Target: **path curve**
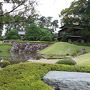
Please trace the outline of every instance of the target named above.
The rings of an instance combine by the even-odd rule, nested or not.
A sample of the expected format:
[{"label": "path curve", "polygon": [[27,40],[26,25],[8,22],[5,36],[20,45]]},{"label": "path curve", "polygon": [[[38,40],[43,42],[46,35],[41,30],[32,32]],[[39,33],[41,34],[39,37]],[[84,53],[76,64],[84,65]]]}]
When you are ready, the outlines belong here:
[{"label": "path curve", "polygon": [[39,60],[28,60],[29,62],[38,63],[45,63],[50,64],[54,64],[60,60],[53,59],[47,60],[49,59],[41,59]]}]

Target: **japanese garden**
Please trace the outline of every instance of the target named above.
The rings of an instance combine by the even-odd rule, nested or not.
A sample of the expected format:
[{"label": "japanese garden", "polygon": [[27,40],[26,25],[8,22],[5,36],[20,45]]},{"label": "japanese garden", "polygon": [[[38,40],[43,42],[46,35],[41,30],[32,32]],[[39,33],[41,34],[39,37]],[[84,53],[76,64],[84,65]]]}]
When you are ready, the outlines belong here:
[{"label": "japanese garden", "polygon": [[[58,14],[59,19],[55,19],[51,16],[45,16],[40,14],[37,9],[38,5],[39,5],[38,0],[1,0],[0,3],[0,90],[90,90],[90,0],[72,0],[69,7],[67,8],[62,9],[62,11]],[[9,5],[11,6],[8,11],[8,8],[4,5]]]}]

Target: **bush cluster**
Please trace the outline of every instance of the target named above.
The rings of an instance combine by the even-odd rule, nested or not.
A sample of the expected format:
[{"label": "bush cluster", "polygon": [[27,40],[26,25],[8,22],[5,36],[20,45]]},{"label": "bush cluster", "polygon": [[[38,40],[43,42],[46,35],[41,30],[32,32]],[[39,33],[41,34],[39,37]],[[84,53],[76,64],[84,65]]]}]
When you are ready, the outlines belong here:
[{"label": "bush cluster", "polygon": [[66,57],[62,60],[60,60],[56,63],[59,64],[64,64],[71,65],[75,65],[76,63],[73,59],[69,57]]},{"label": "bush cluster", "polygon": [[59,64],[55,65],[45,64],[29,63],[22,63],[20,64],[10,65],[5,68],[2,70],[0,70],[0,90],[54,90],[42,81],[42,77],[50,71],[53,71],[51,70],[56,71],[54,70],[59,71],[67,71],[82,72],[89,72],[90,74],[90,66],[81,66],[71,65],[73,66],[67,65],[57,65]]},{"label": "bush cluster", "polygon": [[53,33],[52,33],[46,28],[41,28],[37,26],[34,24],[30,25],[29,27],[27,27],[26,31],[25,40],[38,41],[52,41],[54,36]]}]

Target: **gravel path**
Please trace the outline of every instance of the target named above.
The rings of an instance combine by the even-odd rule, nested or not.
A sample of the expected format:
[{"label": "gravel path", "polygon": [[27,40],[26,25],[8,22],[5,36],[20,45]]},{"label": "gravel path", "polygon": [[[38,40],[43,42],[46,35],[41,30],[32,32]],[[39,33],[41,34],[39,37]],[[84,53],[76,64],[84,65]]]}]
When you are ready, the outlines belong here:
[{"label": "gravel path", "polygon": [[50,64],[54,64],[58,61],[60,60],[56,59],[52,59],[54,60],[50,59],[51,60],[45,59],[41,59],[39,60],[28,60],[29,62],[38,63],[45,63]]}]

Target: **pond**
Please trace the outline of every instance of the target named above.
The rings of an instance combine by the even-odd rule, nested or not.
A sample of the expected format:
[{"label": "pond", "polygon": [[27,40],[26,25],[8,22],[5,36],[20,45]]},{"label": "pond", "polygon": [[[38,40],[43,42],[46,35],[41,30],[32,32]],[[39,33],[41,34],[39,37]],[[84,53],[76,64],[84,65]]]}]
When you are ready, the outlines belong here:
[{"label": "pond", "polygon": [[43,57],[37,52],[39,51],[49,46],[47,45],[49,44],[41,43],[19,43],[13,42],[12,46],[9,51],[9,55],[6,56],[2,55],[1,57],[4,59],[9,60],[13,62],[18,61],[18,62],[21,61],[26,61],[31,59],[32,60],[37,60]]}]

